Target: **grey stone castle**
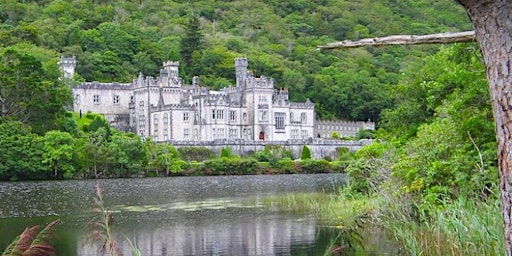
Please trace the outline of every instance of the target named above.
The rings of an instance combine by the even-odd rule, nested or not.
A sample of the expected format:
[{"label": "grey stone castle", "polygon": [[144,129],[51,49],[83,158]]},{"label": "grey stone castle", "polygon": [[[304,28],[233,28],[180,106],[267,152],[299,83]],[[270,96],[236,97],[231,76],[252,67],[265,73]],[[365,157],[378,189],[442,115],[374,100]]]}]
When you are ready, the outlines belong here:
[{"label": "grey stone castle", "polygon": [[[73,88],[74,100],[73,111],[83,113],[91,112],[103,114],[112,126],[122,130],[134,132],[143,138],[151,137],[154,141],[174,143],[243,142],[253,141],[278,142],[311,140],[315,138],[330,138],[333,131],[344,130],[343,135],[354,135],[361,129],[374,129],[374,122],[355,122],[331,121],[328,126],[324,121],[320,121],[323,125],[317,128],[316,124],[314,104],[309,99],[304,102],[290,102],[288,89],[275,89],[273,79],[264,76],[256,77],[248,69],[248,59],[239,57],[235,61],[236,82],[234,86],[215,91],[201,85],[199,77],[194,77],[191,84],[184,84],[178,74],[179,65],[177,61],[165,61],[158,77],[140,75],[130,83],[115,83],[85,82]],[[76,59],[62,57],[59,63],[65,78],[69,78],[73,76]]]}]

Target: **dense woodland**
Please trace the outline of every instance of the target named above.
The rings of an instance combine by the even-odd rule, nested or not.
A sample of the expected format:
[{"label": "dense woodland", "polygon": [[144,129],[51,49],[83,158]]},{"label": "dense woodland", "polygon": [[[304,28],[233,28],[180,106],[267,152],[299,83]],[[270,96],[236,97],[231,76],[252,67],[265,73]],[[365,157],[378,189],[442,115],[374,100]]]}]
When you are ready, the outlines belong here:
[{"label": "dense woodland", "polygon": [[379,120],[381,110],[393,106],[392,91],[405,70],[423,58],[437,52],[439,46],[390,47],[355,49],[347,51],[320,52],[315,50],[317,45],[339,40],[398,34],[424,34],[472,29],[462,7],[449,0],[436,1],[432,0],[407,2],[386,0],[376,1],[363,0],[357,1],[269,1],[137,1],[121,0],[89,1],[82,0],[64,1],[24,1],[8,0],[0,2],[0,46],[26,51],[45,63],[54,63],[59,55],[76,55],[78,60],[77,80],[129,82],[140,73],[157,76],[162,62],[168,60],[180,60],[182,76],[188,81],[194,75],[200,75],[203,85],[215,88],[232,85],[234,80],[234,57],[248,56],[250,69],[257,75],[264,75],[274,78],[278,87],[290,87],[292,101],[304,101],[307,97],[316,103],[317,114],[320,119]]}]

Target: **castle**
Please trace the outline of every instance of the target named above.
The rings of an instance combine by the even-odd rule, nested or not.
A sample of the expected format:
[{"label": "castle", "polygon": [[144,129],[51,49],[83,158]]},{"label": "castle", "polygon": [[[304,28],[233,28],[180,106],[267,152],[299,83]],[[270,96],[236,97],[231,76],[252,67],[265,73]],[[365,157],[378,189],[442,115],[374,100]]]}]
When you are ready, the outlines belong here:
[{"label": "castle", "polygon": [[[308,99],[304,102],[290,102],[287,88],[274,89],[274,79],[263,76],[256,77],[249,71],[247,58],[235,58],[236,85],[230,87],[226,87],[218,91],[211,90],[207,87],[201,85],[199,77],[193,77],[191,85],[185,85],[179,75],[179,61],[165,61],[158,77],[145,76],[141,73],[130,83],[115,83],[85,82],[73,88],[74,100],[73,110],[82,113],[93,112],[103,114],[113,127],[126,131],[131,131],[144,138],[150,137],[157,142],[179,143],[236,142],[258,141],[275,142],[312,140],[314,138],[329,138],[336,128],[341,129],[341,126],[321,126],[317,132],[314,104]],[[65,78],[72,78],[77,60],[73,57],[69,58],[61,57],[60,65]],[[333,121],[339,123],[354,135],[361,129],[372,128],[375,124],[366,122],[353,122]]]}]

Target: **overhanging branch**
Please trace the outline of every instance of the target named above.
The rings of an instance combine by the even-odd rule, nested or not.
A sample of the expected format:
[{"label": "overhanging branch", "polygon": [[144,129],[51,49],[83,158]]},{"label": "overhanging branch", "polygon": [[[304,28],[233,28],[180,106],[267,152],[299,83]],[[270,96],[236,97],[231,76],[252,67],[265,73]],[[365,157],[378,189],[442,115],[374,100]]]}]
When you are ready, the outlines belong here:
[{"label": "overhanging branch", "polygon": [[465,31],[463,32],[453,32],[424,35],[396,35],[384,37],[370,38],[363,39],[355,41],[347,40],[331,43],[317,47],[318,50],[325,50],[336,49],[353,48],[367,46],[403,45],[425,44],[448,43],[475,41],[475,31]]}]

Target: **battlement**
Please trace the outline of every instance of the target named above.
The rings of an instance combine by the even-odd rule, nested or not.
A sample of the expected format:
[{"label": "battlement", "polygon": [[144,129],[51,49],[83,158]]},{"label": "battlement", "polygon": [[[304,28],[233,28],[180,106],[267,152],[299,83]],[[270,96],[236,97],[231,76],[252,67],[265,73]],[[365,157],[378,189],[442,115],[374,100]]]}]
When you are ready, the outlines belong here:
[{"label": "battlement", "polygon": [[288,101],[287,100],[289,99],[289,95],[288,90],[287,88],[280,88],[280,89],[275,91],[274,94],[274,99],[276,100],[280,99]]},{"label": "battlement", "polygon": [[239,58],[235,58],[235,67],[248,67],[248,59],[245,57],[241,57]]},{"label": "battlement", "polygon": [[152,104],[151,109],[152,111],[171,110],[188,110],[192,111],[195,110],[195,105],[189,104],[167,104],[163,106],[162,107],[153,105]]},{"label": "battlement", "polygon": [[61,56],[59,61],[58,64],[64,78],[71,78],[74,76],[74,72],[76,65],[77,61],[76,60],[76,56],[67,57]]},{"label": "battlement", "polygon": [[165,61],[167,62],[163,62],[163,67],[167,68],[168,67],[179,67],[179,61]]},{"label": "battlement", "polygon": [[111,83],[106,83],[94,81],[95,82],[85,82],[75,87],[75,88],[80,89],[115,89],[130,90],[134,87],[132,87],[132,83],[119,83],[115,82]]},{"label": "battlement", "polygon": [[59,61],[58,64],[61,65],[76,65],[77,61],[76,60],[76,56],[67,57],[63,56],[61,56]]},{"label": "battlement", "polygon": [[265,76],[255,77],[249,74],[247,77],[246,82],[247,87],[260,88],[274,88],[274,81],[272,78],[268,78]]}]

